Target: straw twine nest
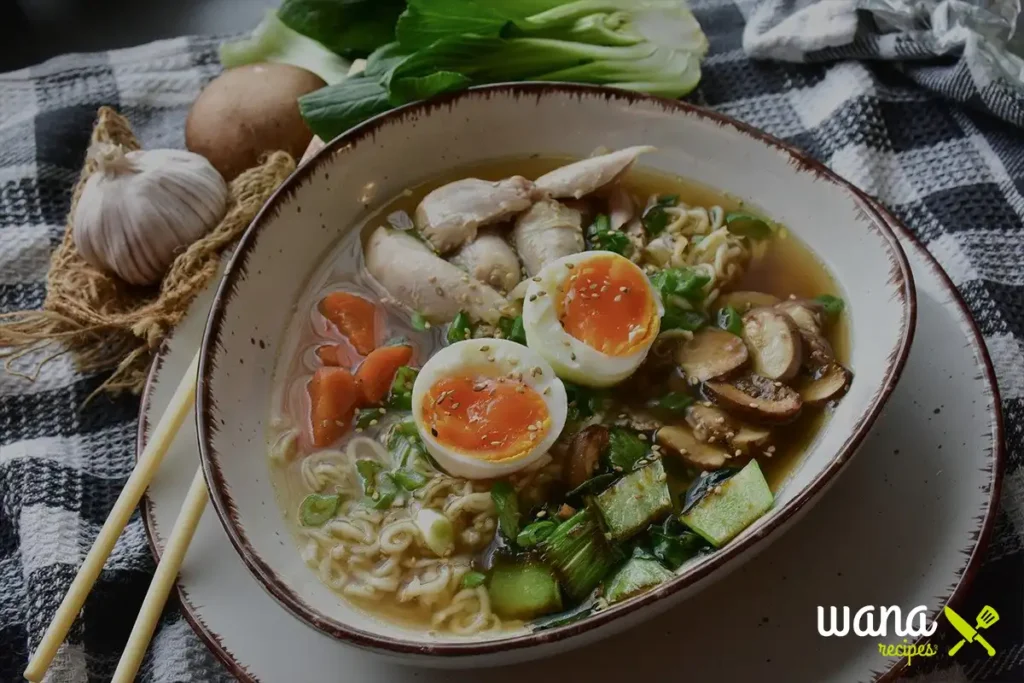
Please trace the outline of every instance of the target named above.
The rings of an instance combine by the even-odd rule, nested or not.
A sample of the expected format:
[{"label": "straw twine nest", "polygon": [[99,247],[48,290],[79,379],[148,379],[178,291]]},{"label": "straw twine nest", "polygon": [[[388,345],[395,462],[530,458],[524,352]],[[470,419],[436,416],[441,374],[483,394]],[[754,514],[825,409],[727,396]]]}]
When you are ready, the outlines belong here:
[{"label": "straw twine nest", "polygon": [[[159,286],[145,287],[131,286],[113,275],[98,270],[81,258],[72,239],[72,220],[84,183],[96,169],[95,161],[87,160],[75,188],[62,242],[52,254],[47,277],[47,294],[42,309],[0,315],[0,355],[8,372],[33,380],[46,363],[70,351],[82,373],[113,371],[99,391],[117,392],[127,390],[137,393],[143,389],[151,357],[169,331],[182,319],[194,297],[206,287],[216,273],[221,254],[240,236],[275,189],[295,170],[295,160],[287,153],[278,151],[266,155],[259,165],[244,172],[230,183],[227,211],[218,226],[178,255]],[[109,107],[101,107],[90,141],[114,143],[129,151],[141,149],[126,119]]]}]

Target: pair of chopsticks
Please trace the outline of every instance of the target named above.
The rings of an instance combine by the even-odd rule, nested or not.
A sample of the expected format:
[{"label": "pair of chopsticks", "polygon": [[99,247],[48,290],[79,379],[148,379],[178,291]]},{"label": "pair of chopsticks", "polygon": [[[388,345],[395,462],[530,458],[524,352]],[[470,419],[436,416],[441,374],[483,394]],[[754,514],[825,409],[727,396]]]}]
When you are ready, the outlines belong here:
[{"label": "pair of chopsticks", "polygon": [[[157,471],[175,435],[194,405],[199,358],[197,352],[173,395],[169,405],[156,426],[131,474],[24,672],[25,678],[36,683],[41,681],[75,620],[116,542]],[[112,683],[127,683],[134,680],[157,623],[208,499],[208,493],[202,471],[198,468],[169,537],[140,611],[112,679]]]}]

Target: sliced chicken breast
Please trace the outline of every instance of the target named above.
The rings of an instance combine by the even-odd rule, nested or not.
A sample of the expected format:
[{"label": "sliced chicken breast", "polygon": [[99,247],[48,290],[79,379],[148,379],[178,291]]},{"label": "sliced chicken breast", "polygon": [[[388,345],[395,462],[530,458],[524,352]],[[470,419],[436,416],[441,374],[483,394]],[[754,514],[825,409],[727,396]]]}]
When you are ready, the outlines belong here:
[{"label": "sliced chicken breast", "polygon": [[509,293],[522,279],[521,266],[514,248],[504,239],[500,228],[488,227],[480,230],[475,239],[466,243],[451,257],[450,261],[466,271],[474,278],[490,286],[503,293]]},{"label": "sliced chicken breast", "polygon": [[460,310],[466,310],[471,318],[494,324],[503,315],[512,311],[508,301],[491,287],[472,279],[461,269],[437,256],[425,245],[413,236],[380,226],[372,233],[365,246],[364,257],[367,270],[397,303],[412,311],[418,312],[433,323],[439,324],[452,321]]},{"label": "sliced chicken breast", "polygon": [[545,199],[537,202],[527,211],[519,216],[513,230],[513,241],[528,276],[533,276],[548,263],[561,257],[581,252],[585,248],[580,213],[554,200]]},{"label": "sliced chicken breast", "polygon": [[446,254],[475,237],[479,227],[506,219],[529,208],[535,195],[534,183],[519,175],[497,181],[489,181],[472,178],[463,179],[442,186],[429,193],[421,202],[415,211],[414,222],[416,227],[439,254]]},{"label": "sliced chicken breast", "polygon": [[639,155],[657,149],[651,146],[634,146],[614,152],[586,159],[563,166],[543,175],[535,181],[536,188],[554,198],[581,198],[592,193],[617,179],[630,168]]}]

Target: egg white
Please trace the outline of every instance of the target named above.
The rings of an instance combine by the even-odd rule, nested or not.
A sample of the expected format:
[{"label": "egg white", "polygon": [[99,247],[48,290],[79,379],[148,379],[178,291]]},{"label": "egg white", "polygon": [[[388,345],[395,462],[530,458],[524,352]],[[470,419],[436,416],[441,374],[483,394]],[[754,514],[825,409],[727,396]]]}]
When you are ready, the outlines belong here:
[{"label": "egg white", "polygon": [[613,356],[603,353],[566,332],[559,320],[555,296],[573,274],[573,268],[594,258],[611,255],[628,263],[639,270],[638,266],[614,252],[600,251],[587,251],[561,258],[545,266],[535,277],[530,279],[523,306],[523,322],[529,346],[551,364],[558,376],[581,385],[596,387],[606,387],[622,381],[631,375],[644,360],[658,333],[664,309],[660,296],[644,276],[648,294],[655,302],[654,332],[644,346],[627,355]]},{"label": "egg white", "polygon": [[[506,340],[482,338],[462,341],[446,347],[433,355],[422,367],[414,383],[412,395],[412,413],[420,435],[427,449],[441,467],[452,475],[469,479],[486,479],[504,476],[524,469],[545,455],[557,439],[565,425],[567,413],[567,398],[564,386],[548,363],[537,352],[517,343]],[[549,429],[531,450],[517,458],[495,462],[480,459],[471,454],[458,451],[442,444],[433,436],[424,418],[423,407],[432,387],[444,378],[479,375],[493,377],[506,376],[510,373],[521,373],[523,384],[537,392],[545,403],[549,419]]]}]

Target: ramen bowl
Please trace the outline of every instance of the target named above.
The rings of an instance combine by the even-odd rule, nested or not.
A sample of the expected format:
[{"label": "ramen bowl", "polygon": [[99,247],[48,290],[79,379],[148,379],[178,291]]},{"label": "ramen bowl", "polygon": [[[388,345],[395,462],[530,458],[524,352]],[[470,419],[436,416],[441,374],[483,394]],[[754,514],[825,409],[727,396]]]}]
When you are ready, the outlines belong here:
[{"label": "ramen bowl", "polygon": [[[197,400],[197,417],[202,463],[213,503],[230,541],[254,577],[287,610],[314,629],[340,641],[405,662],[448,667],[496,665],[540,657],[601,639],[677,605],[757,554],[812,507],[850,461],[898,381],[910,347],[915,319],[915,292],[909,268],[895,236],[858,190],[786,144],[723,116],[687,104],[608,89],[572,85],[524,84],[488,86],[398,109],[373,119],[332,141],[282,185],[243,236],[219,288],[203,342]],[[341,239],[365,227],[369,216],[409,188],[462,167],[528,156],[585,158],[597,148],[621,149],[635,145],[655,146],[639,163],[646,170],[689,178],[750,201],[808,247],[834,279],[844,301],[850,340],[846,361],[856,376],[848,391],[777,488],[773,507],[724,546],[684,564],[671,579],[636,597],[544,629],[516,627],[461,636],[382,617],[334,593],[308,565],[278,504],[267,458],[271,400],[278,394],[276,366],[287,349],[288,330],[314,275]]]}]

